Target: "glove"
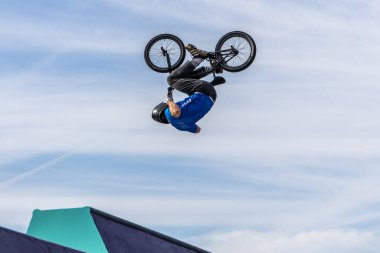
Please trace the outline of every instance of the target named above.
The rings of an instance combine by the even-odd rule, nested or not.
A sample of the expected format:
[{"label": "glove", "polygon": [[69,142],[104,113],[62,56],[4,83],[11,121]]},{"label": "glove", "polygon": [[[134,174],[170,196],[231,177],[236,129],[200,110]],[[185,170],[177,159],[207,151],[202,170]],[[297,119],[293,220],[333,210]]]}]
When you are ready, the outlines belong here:
[{"label": "glove", "polygon": [[212,82],[211,80],[211,83],[213,86],[225,83],[226,81],[223,77],[219,76],[216,76]]},{"label": "glove", "polygon": [[172,91],[175,90],[171,87],[169,87],[167,93],[167,95],[166,96],[168,101],[173,101],[173,96]]}]

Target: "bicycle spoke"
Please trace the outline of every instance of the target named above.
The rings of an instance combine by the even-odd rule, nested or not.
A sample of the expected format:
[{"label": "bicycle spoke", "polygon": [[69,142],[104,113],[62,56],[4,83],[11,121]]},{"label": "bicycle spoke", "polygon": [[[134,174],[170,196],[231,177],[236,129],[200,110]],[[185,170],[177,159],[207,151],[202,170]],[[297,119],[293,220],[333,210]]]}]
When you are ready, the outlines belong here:
[{"label": "bicycle spoke", "polygon": [[[226,64],[231,67],[238,67],[246,63],[249,59],[251,54],[252,54],[252,50],[251,46],[247,40],[245,38],[241,37],[231,37],[233,38],[228,38],[222,45],[220,54],[224,59],[225,64]],[[237,50],[238,54],[233,54],[232,48],[236,50]]]},{"label": "bicycle spoke", "polygon": [[[151,47],[149,51],[149,57],[151,60],[151,62],[159,68],[168,68],[168,64],[167,57],[171,58],[170,59],[171,65],[175,65],[180,60],[181,54],[181,50],[180,46],[176,43],[176,41],[169,39],[163,39],[154,43]],[[165,56],[163,50],[165,50],[168,56]]]},{"label": "bicycle spoke", "polygon": [[165,64],[165,68],[167,64],[164,63],[166,63],[166,57],[164,57],[162,53],[159,54],[151,55],[150,53],[150,58],[153,63],[157,66],[160,67],[164,65]]}]

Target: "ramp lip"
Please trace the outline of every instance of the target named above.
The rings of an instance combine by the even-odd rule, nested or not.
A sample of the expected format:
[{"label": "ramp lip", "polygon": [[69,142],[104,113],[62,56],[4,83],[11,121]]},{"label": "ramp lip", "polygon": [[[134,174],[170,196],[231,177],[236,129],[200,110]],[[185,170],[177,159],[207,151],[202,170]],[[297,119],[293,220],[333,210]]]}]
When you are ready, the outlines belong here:
[{"label": "ramp lip", "polygon": [[210,252],[202,249],[174,238],[155,231],[134,223],[115,216],[96,209],[91,207],[90,208],[90,212],[98,215],[113,221],[124,225],[138,230],[154,236],[166,241],[170,242],[187,249],[195,251],[198,253],[212,253]]}]

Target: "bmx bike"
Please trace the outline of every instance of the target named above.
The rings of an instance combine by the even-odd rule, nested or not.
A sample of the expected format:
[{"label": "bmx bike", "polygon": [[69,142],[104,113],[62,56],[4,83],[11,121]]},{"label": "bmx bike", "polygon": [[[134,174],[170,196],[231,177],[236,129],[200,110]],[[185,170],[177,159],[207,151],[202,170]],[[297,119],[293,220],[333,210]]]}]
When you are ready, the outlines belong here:
[{"label": "bmx bike", "polygon": [[[220,66],[223,69],[229,72],[239,72],[249,67],[255,59],[256,53],[256,44],[250,35],[241,31],[234,31],[226,34],[219,39],[213,52],[209,52],[207,60],[210,62],[211,68],[210,72],[212,72],[215,77],[215,69]],[[160,34],[150,40],[145,47],[144,56],[147,65],[153,70],[160,73],[164,73],[171,72],[180,66],[183,62],[185,58],[186,52],[184,44],[181,39],[174,35],[170,34]]]}]

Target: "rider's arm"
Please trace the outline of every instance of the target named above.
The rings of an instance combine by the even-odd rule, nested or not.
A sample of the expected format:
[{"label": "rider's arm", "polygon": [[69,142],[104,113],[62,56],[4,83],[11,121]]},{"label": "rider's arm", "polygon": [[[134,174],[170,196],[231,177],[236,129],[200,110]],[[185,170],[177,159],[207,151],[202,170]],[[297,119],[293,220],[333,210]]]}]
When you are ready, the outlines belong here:
[{"label": "rider's arm", "polygon": [[180,117],[181,113],[181,111],[177,104],[172,100],[168,100],[167,103],[169,107],[169,110],[171,114],[174,118],[176,118]]},{"label": "rider's arm", "polygon": [[181,113],[181,111],[177,104],[173,102],[173,95],[172,93],[173,89],[172,87],[168,87],[167,95],[167,103],[169,107],[169,110],[171,114],[174,118],[176,118],[180,117]]},{"label": "rider's arm", "polygon": [[189,132],[197,134],[198,133],[202,130],[201,129],[198,125],[195,124],[191,126],[187,131],[189,131]]},{"label": "rider's arm", "polygon": [[184,124],[175,126],[178,130],[183,131],[185,131],[196,134],[197,132],[198,134],[201,130],[201,128],[197,125],[193,123],[194,124]]}]

